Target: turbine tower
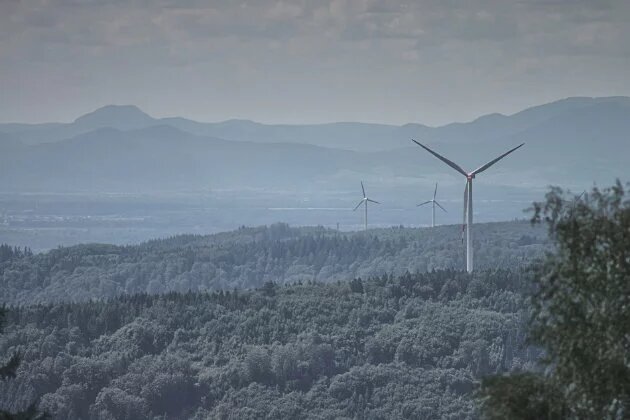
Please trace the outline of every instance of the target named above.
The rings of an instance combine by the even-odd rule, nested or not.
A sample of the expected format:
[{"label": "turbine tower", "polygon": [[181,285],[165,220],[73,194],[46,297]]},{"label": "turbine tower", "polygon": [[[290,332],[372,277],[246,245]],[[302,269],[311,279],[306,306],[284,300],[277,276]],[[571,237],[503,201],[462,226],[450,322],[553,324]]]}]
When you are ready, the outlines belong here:
[{"label": "turbine tower", "polygon": [[432,203],[432,227],[435,227],[435,207],[436,205],[445,212],[447,212],[436,200],[437,187],[438,185],[436,182],[433,198],[432,200],[429,200],[417,205],[417,207],[420,207],[427,204]]},{"label": "turbine tower", "polygon": [[363,198],[357,205],[354,209],[353,211],[356,211],[363,203],[365,207],[365,230],[369,229],[368,228],[368,202],[374,203],[376,204],[380,204],[379,202],[371,199],[366,196],[365,189],[363,184],[361,180],[362,194],[363,192]]},{"label": "turbine tower", "polygon": [[471,273],[473,269],[472,226],[473,222],[472,183],[476,175],[484,171],[506,156],[524,145],[523,143],[469,173],[463,170],[460,166],[435,152],[417,141],[412,139],[412,141],[466,177],[466,185],[464,193],[464,208],[463,213],[464,217],[463,228],[466,227],[466,260],[467,272]]}]

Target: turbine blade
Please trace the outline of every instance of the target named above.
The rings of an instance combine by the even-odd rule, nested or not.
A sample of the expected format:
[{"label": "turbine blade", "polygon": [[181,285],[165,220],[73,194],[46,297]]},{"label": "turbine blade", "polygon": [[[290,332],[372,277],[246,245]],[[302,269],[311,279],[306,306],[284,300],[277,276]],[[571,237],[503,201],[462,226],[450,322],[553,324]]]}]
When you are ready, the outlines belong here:
[{"label": "turbine blade", "polygon": [[433,202],[430,200],[428,201],[426,201],[422,203],[417,205],[417,207],[419,207],[427,204]]},{"label": "turbine blade", "polygon": [[364,200],[361,200],[358,204],[353,210],[354,211],[356,211],[361,205],[362,203],[363,205]]},{"label": "turbine blade", "polygon": [[413,139],[412,140],[412,141],[432,154],[436,157],[441,160],[445,163],[465,176],[469,175],[458,165],[446,158],[442,156],[425,146],[418,142]]},{"label": "turbine blade", "polygon": [[382,204],[380,202],[367,198],[367,201],[378,204]]},{"label": "turbine blade", "polygon": [[574,196],[573,200],[562,200],[562,202],[569,206],[570,206],[574,209],[582,199],[586,192],[587,191],[583,191],[583,192],[576,196]]},{"label": "turbine blade", "polygon": [[366,195],[363,183],[361,180],[361,185],[364,199],[366,196]]},{"label": "turbine blade", "polygon": [[518,146],[501,155],[493,160],[478,168],[471,173],[471,175],[475,175],[484,171],[506,156],[511,153],[523,146],[526,143],[523,143]]},{"label": "turbine blade", "polygon": [[436,182],[434,193],[433,200],[437,199],[436,198],[436,196],[438,184]]},{"label": "turbine blade", "polygon": [[445,208],[440,205],[439,202],[435,201],[433,202],[438,206],[445,212],[447,212]]}]

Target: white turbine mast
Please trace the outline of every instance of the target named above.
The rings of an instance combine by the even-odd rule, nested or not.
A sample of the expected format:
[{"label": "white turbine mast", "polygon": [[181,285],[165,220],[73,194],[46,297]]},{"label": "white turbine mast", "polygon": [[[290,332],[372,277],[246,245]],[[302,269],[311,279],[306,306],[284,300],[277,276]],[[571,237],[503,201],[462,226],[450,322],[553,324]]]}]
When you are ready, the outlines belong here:
[{"label": "white turbine mast", "polygon": [[464,193],[463,226],[462,227],[466,233],[466,262],[467,272],[471,273],[473,270],[473,259],[472,236],[473,213],[472,182],[476,175],[484,171],[506,156],[524,145],[523,143],[469,173],[463,170],[460,166],[418,142],[412,139],[412,141],[466,177],[466,185]]},{"label": "white turbine mast", "polygon": [[356,211],[363,203],[365,207],[365,230],[369,229],[368,228],[368,202],[374,203],[376,204],[380,204],[380,202],[371,199],[366,196],[366,194],[364,186],[362,180],[361,183],[362,191],[363,195],[363,199],[357,204],[353,211]]},{"label": "white turbine mast", "polygon": [[447,212],[445,208],[436,201],[436,197],[438,185],[436,182],[433,198],[432,200],[429,200],[417,205],[417,207],[420,207],[427,204],[432,203],[432,227],[435,227],[435,207],[436,205],[445,212]]}]

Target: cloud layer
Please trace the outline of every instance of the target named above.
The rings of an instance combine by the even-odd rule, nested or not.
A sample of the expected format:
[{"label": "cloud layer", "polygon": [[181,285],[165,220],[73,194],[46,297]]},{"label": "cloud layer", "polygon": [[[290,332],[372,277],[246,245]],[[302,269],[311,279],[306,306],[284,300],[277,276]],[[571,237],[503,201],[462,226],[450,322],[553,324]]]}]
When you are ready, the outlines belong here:
[{"label": "cloud layer", "polygon": [[0,0],[0,120],[65,120],[106,103],[133,103],[158,116],[180,114],[204,120],[248,118],[264,121],[303,122],[345,120],[440,123],[471,118],[487,112],[512,112],[529,105],[572,95],[630,95],[626,72],[630,64],[630,2],[623,0],[445,0],[400,1],[350,0],[245,1],[161,0]]}]

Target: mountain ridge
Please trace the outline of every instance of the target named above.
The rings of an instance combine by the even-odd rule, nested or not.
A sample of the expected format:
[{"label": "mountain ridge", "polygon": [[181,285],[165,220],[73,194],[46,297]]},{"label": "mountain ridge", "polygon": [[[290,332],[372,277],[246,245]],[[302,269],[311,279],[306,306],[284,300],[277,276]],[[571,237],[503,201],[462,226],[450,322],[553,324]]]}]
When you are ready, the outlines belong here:
[{"label": "mountain ridge", "polygon": [[630,109],[630,97],[614,96],[610,97],[572,97],[528,108],[510,115],[495,113],[484,115],[468,122],[457,122],[435,127],[413,122],[401,125],[352,122],[336,122],[317,124],[265,124],[249,120],[236,119],[209,123],[196,121],[181,117],[154,118],[134,105],[107,105],[77,118],[73,123],[18,124],[12,123],[0,124],[0,131],[26,144],[36,144],[64,140],[100,128],[109,127],[127,130],[159,125],[167,125],[195,135],[262,143],[306,143],[335,148],[360,151],[378,151],[389,150],[406,146],[411,138],[418,138],[428,142],[469,144],[474,143],[493,142],[502,137],[511,136],[557,115],[576,112],[581,109],[591,107],[604,107],[608,104],[618,104]]},{"label": "mountain ridge", "polygon": [[[268,126],[250,122],[235,121],[209,125],[183,119],[151,119],[151,124],[137,128],[138,123],[151,118],[136,107],[108,107],[101,116],[92,114],[69,126],[45,126],[50,134],[71,134],[83,126],[93,124],[99,127],[52,142],[27,142],[19,136],[42,136],[43,131],[3,133],[0,125],[0,189],[7,191],[139,191],[198,189],[210,184],[215,188],[241,189],[258,188],[269,190],[277,188],[323,194],[362,180],[390,192],[395,188],[411,188],[432,184],[439,178],[445,187],[456,182],[455,173],[432,156],[411,143],[410,138],[417,139],[466,168],[477,167],[519,143],[527,143],[518,153],[502,161],[484,176],[484,183],[520,188],[540,188],[551,184],[585,188],[595,182],[609,185],[627,172],[624,157],[630,155],[630,97],[573,98],[534,108],[509,116],[492,114],[468,124],[453,124],[437,129],[415,124],[396,126],[344,123],[308,126]],[[100,127],[121,112],[129,112],[128,118],[121,120],[121,127]]]}]

